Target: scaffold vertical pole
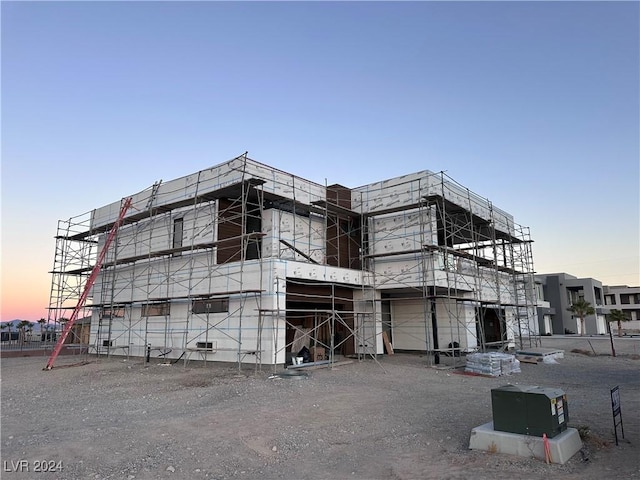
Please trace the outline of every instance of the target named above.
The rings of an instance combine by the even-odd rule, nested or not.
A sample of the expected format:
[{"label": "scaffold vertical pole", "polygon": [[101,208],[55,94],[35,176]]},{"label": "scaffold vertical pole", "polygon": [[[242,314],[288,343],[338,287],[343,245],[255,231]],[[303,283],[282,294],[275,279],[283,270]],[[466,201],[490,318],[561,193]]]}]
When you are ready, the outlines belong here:
[{"label": "scaffold vertical pole", "polygon": [[128,197],[124,202],[122,206],[118,217],[116,221],[113,225],[108,235],[104,245],[88,278],[83,291],[75,308],[70,318],[66,323],[61,334],[45,367],[43,370],[50,370],[52,369],[56,359],[59,354],[66,339],[78,317],[79,313],[83,308],[90,291],[96,280],[100,272],[103,263],[109,248],[116,235],[117,231],[125,216],[132,202],[132,198]]}]

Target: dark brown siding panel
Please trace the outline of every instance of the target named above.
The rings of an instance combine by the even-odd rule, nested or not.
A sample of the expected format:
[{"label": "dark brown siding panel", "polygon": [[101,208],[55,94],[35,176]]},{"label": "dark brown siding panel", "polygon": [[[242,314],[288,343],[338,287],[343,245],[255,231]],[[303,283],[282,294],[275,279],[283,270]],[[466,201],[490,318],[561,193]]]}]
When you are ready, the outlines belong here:
[{"label": "dark brown siding panel", "polygon": [[[327,221],[326,242],[326,250],[327,264],[333,266],[357,269],[361,268],[360,258],[361,238],[360,220],[359,216],[347,217],[341,216],[334,214],[329,214]],[[333,185],[328,187],[326,193],[328,202],[350,210],[351,208],[351,190],[340,185]]]},{"label": "dark brown siding panel", "polygon": [[218,236],[219,244],[217,254],[217,262],[219,264],[241,260],[241,241],[242,227],[241,223],[242,217],[241,205],[236,202],[233,202],[227,199],[220,199],[219,204],[219,211]]},{"label": "dark brown siding panel", "polygon": [[326,195],[327,197],[327,201],[334,204],[347,209],[351,209],[351,190],[341,185],[336,184],[327,187]]}]

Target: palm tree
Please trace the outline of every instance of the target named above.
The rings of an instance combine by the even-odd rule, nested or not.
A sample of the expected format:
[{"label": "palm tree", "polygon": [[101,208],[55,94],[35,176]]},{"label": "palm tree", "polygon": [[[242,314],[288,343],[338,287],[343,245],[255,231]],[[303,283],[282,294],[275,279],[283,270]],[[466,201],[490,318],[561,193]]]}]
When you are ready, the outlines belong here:
[{"label": "palm tree", "polygon": [[[58,321],[60,325],[61,328],[59,334],[60,336],[64,332],[66,325],[69,321],[69,319],[64,317],[60,317]],[[69,338],[68,336],[66,340],[65,338],[65,343],[67,343],[69,342],[68,338]]]},{"label": "palm tree", "polygon": [[[0,325],[0,330],[4,330],[8,328],[8,324],[3,323],[1,324]],[[3,336],[1,335],[0,335],[1,338]]]},{"label": "palm tree", "polygon": [[631,319],[625,315],[623,311],[618,309],[612,309],[608,316],[608,322],[617,322],[618,332],[618,336],[621,337],[622,335],[622,322],[630,321]]},{"label": "palm tree", "polygon": [[24,320],[22,320],[18,323],[17,328],[19,332],[19,337],[20,343],[24,343],[25,339],[25,331],[31,324],[31,322]]},{"label": "palm tree", "polygon": [[41,341],[47,340],[46,339],[45,327],[46,321],[43,317],[36,322],[40,324],[40,335]]},{"label": "palm tree", "polygon": [[6,324],[8,331],[8,336],[9,344],[11,344],[12,340],[12,329],[14,325],[13,322],[9,322]]},{"label": "palm tree", "polygon": [[589,315],[593,315],[595,313],[595,309],[591,306],[590,302],[586,301],[584,298],[580,298],[570,306],[567,310],[573,313],[580,321],[581,331],[581,335],[584,335],[586,329],[585,326],[585,317]]}]

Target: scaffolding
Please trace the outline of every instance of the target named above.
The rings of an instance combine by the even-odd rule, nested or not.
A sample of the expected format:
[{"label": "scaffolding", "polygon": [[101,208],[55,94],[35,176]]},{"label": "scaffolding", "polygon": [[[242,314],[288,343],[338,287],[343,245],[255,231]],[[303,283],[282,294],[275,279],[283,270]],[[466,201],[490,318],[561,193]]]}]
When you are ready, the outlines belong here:
[{"label": "scaffolding", "polygon": [[[86,213],[66,220],[58,220],[57,231],[55,238],[55,249],[53,267],[50,273],[52,277],[47,323],[47,329],[52,328],[54,332],[61,332],[63,327],[80,301],[85,285],[97,258],[98,246],[97,237],[84,235],[90,229],[90,213]],[[91,314],[91,305],[85,304],[78,313],[79,318],[88,318]],[[72,329],[68,343],[80,344],[83,339]]]},{"label": "scaffolding", "polygon": [[[250,160],[246,153],[228,162],[170,182],[160,182],[133,196],[133,212],[124,219],[82,315],[92,318],[89,352],[98,356],[124,355],[175,363],[193,360],[237,362],[238,368],[251,363],[257,371],[266,363],[274,366],[290,363],[300,345],[325,353],[323,360],[332,365],[341,356],[375,359],[393,344],[401,350],[426,352],[429,362],[439,364],[442,355],[457,359],[462,353],[538,342],[530,231],[514,223],[512,217],[441,173],[423,172],[353,189],[339,185],[323,186]],[[60,323],[68,309],[74,308],[115,218],[116,203],[58,224],[48,321]]]},{"label": "scaffolding", "polygon": [[442,355],[451,357],[455,366],[463,353],[495,349],[506,350],[527,344],[538,346],[540,341],[535,310],[536,305],[533,262],[529,229],[514,223],[510,215],[494,207],[490,201],[473,193],[443,173],[424,172],[390,185],[374,185],[360,191],[366,198],[359,201],[363,209],[363,229],[368,228],[363,250],[366,268],[377,283],[373,289],[383,288],[384,298],[376,302],[380,311],[389,311],[387,304],[414,302],[413,316],[383,315],[383,329],[396,337],[402,336],[407,349],[431,353],[430,360],[438,365]]}]

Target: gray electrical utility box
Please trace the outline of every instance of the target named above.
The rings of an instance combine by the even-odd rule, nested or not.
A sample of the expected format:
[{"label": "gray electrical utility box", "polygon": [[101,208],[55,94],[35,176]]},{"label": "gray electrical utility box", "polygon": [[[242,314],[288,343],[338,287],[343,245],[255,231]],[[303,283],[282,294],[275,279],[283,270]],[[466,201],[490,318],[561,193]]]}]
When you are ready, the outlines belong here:
[{"label": "gray electrical utility box", "polygon": [[555,388],[545,388],[537,386],[506,385],[491,390],[493,421],[494,430],[541,437],[545,434],[548,438],[552,438],[566,430],[569,417],[566,395],[562,390]]}]

